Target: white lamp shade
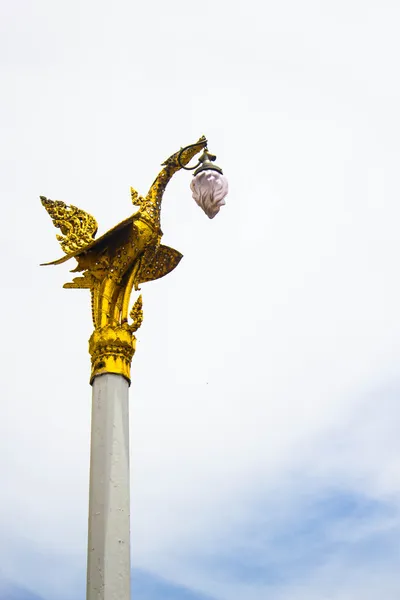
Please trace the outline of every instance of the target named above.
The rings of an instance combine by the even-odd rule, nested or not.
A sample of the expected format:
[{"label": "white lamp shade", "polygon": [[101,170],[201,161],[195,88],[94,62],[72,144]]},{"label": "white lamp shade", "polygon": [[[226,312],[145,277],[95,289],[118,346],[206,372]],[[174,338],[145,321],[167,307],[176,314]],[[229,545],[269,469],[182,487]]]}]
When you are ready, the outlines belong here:
[{"label": "white lamp shade", "polygon": [[228,180],[221,174],[214,170],[204,170],[193,177],[190,186],[192,192],[192,196],[196,202],[203,210],[210,219],[214,218],[219,211],[221,206],[225,205],[225,198],[228,192]]}]

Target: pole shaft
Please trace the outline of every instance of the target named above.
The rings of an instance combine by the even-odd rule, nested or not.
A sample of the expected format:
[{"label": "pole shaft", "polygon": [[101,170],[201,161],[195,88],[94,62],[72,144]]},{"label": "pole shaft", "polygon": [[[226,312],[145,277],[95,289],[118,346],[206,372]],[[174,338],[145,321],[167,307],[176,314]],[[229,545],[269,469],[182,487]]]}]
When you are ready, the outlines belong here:
[{"label": "pole shaft", "polygon": [[129,413],[128,400],[129,382],[120,374],[104,374],[94,377],[92,396],[92,420],[90,472],[88,552],[87,575],[87,600],[130,600],[130,501],[129,468]]}]

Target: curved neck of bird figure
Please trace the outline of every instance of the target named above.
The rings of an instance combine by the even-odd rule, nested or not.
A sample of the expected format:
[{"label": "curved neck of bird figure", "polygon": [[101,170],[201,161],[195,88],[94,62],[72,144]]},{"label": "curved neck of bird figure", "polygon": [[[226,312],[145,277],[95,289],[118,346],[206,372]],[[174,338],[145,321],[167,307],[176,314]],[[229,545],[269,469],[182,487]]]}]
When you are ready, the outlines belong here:
[{"label": "curved neck of bird figure", "polygon": [[157,229],[160,228],[160,217],[162,200],[165,189],[167,185],[175,173],[188,164],[193,157],[206,147],[207,141],[203,136],[195,144],[177,152],[168,158],[163,164],[163,168],[153,183],[142,205],[142,211]]}]

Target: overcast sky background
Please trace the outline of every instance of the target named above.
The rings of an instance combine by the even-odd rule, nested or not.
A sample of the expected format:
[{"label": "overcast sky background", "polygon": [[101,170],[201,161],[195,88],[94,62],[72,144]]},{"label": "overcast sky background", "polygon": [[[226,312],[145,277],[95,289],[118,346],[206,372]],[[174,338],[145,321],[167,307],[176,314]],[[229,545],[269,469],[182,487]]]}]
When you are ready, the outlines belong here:
[{"label": "overcast sky background", "polygon": [[74,0],[63,2],[16,0],[2,4],[0,23],[1,99],[1,196],[2,218],[1,337],[2,397],[0,405],[0,600],[83,600],[85,595],[90,409],[88,338],[91,332],[89,293],[61,288],[74,264],[43,268],[39,264],[62,256],[51,221],[40,203],[39,194],[76,205],[96,216],[101,233],[131,214],[130,185],[145,194],[165,158],[204,133],[231,185],[226,207],[210,222],[191,198],[189,173],[179,173],[166,190],[162,215],[163,241],[185,254],[178,268],[165,279],[143,285],[144,323],[138,334],[131,390],[131,436],[133,597],[138,600],[395,600],[400,597],[400,435],[400,287],[399,282],[400,162],[399,3],[394,0],[198,2],[145,2]]}]

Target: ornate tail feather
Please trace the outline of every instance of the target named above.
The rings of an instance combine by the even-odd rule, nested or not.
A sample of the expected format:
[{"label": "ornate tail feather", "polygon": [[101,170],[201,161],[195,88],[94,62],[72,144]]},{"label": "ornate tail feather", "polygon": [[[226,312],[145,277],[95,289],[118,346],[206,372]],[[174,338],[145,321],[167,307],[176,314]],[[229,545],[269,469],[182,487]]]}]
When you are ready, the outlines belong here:
[{"label": "ornate tail feather", "polygon": [[80,250],[92,242],[96,234],[98,228],[97,223],[93,216],[78,208],[72,205],[67,205],[61,201],[53,201],[41,195],[40,200],[53,221],[54,226],[60,229],[62,234],[56,236],[64,252],[68,255]]}]

